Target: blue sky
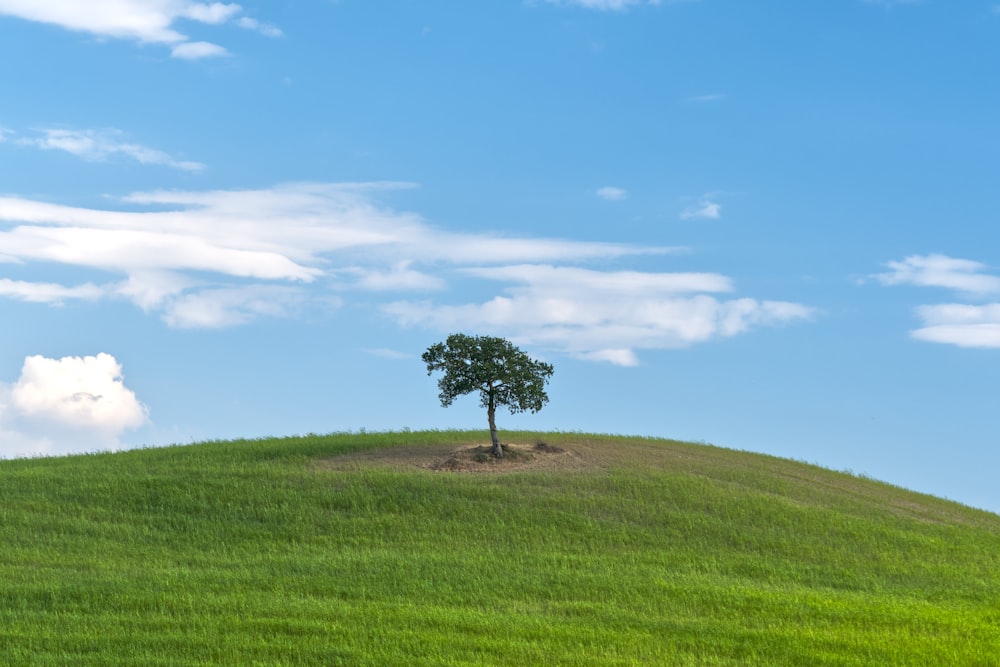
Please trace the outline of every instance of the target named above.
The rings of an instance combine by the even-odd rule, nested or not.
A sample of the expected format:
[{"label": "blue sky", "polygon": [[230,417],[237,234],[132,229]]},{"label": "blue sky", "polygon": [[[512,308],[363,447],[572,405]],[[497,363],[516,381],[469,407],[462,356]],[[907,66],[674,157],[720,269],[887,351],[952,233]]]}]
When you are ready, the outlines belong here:
[{"label": "blue sky", "polygon": [[485,416],[471,396],[444,410],[418,356],[454,331],[503,336],[555,366],[548,405],[537,415],[500,416],[500,428],[560,429],[676,437],[806,460],[1000,512],[997,370],[1000,366],[1000,201],[993,200],[1000,143],[1000,99],[994,81],[1000,53],[1000,4],[993,2],[830,0],[824,3],[600,0],[203,3],[189,0],[0,0],[0,452],[8,457],[232,438],[362,429],[484,428]]}]

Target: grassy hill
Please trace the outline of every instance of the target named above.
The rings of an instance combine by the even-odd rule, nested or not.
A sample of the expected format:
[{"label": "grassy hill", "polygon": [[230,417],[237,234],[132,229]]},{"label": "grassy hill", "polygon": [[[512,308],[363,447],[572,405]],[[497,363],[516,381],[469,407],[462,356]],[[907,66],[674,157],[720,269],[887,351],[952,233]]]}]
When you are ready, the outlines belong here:
[{"label": "grassy hill", "polygon": [[515,447],[500,465],[468,448],[486,441],[484,432],[355,433],[230,442],[71,457],[0,462],[0,664],[15,665],[278,665],[1000,665],[1000,516],[875,482],[777,458],[681,442],[578,434],[502,433]]}]

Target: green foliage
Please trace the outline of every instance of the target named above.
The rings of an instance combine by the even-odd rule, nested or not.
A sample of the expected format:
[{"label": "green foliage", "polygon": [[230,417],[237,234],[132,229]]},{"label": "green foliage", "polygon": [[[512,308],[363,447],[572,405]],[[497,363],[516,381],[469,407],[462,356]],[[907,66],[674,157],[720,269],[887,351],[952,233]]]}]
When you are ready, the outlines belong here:
[{"label": "green foliage", "polygon": [[479,391],[482,407],[490,409],[496,406],[507,406],[512,413],[527,411],[538,412],[549,399],[543,387],[554,372],[551,365],[531,359],[528,355],[505,339],[496,337],[453,334],[445,342],[432,345],[422,356],[429,375],[440,370],[444,374],[439,380],[439,397],[443,407],[447,407],[459,396]]},{"label": "green foliage", "polygon": [[0,664],[11,665],[596,665],[994,665],[1000,655],[1000,517],[868,480],[785,460],[674,441],[561,433],[509,433],[512,442],[543,442],[584,455],[594,464],[580,469],[483,475],[442,473],[391,463],[348,463],[372,450],[415,451],[477,444],[475,433],[446,431],[317,435],[0,463]]}]

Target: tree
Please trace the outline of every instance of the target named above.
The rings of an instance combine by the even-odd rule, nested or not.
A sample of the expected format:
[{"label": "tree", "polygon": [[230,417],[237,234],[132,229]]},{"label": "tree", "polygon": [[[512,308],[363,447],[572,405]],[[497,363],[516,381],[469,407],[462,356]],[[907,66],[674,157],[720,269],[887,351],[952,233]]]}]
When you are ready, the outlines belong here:
[{"label": "tree", "polygon": [[507,406],[511,413],[539,411],[548,400],[544,387],[554,371],[551,365],[531,359],[527,354],[505,339],[497,337],[451,334],[445,342],[430,346],[421,358],[427,365],[428,376],[439,370],[445,374],[438,381],[440,404],[446,408],[459,396],[479,391],[482,406],[487,409],[492,446],[491,453],[498,458],[503,458],[503,451],[498,438],[495,416],[497,406]]}]

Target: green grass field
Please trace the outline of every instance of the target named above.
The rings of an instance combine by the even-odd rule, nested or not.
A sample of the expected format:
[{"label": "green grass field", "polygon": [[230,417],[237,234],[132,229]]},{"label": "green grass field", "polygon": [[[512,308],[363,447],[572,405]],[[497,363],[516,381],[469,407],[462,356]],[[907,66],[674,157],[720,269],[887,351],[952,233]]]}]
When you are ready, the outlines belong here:
[{"label": "green grass field", "polygon": [[672,441],[577,434],[501,433],[506,441],[531,445],[541,440],[566,452],[545,459],[546,465],[497,473],[439,472],[414,465],[446,450],[487,442],[486,433],[446,432],[344,434],[202,444],[107,454],[0,462],[0,664],[16,665],[1000,665],[1000,516],[860,478],[772,457]]}]

